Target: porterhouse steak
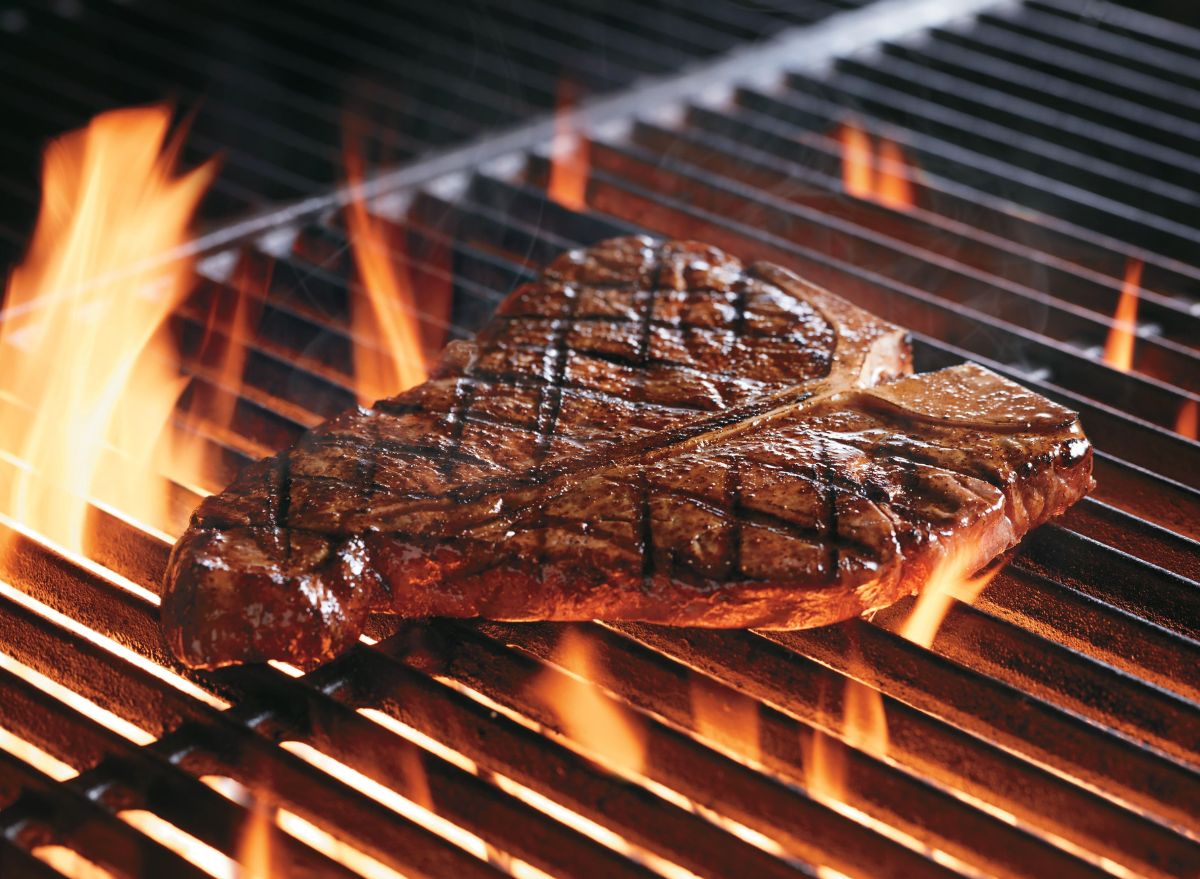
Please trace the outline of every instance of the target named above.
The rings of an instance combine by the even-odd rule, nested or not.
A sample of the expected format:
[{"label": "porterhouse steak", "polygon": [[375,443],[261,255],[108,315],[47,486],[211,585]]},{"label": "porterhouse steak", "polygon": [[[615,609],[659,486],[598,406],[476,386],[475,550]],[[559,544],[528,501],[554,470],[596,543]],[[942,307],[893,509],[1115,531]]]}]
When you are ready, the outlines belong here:
[{"label": "porterhouse steak", "polygon": [[[188,663],[208,666],[268,657],[310,664],[351,644],[371,611],[507,619],[632,619],[684,625],[790,627],[824,624],[879,608],[919,588],[950,553],[969,569],[984,564],[1090,489],[1091,451],[1074,414],[979,367],[964,366],[872,387],[908,367],[903,334],[770,266],[741,267],[727,257],[691,244],[654,245],[629,239],[559,260],[542,283],[517,292],[473,347],[447,353],[442,377],[374,408],[347,413],[317,429],[291,451],[253,467],[226,492],[204,503],[173,554],[163,615],[170,645]],[[706,335],[688,345],[694,330],[718,328],[728,333],[718,357]],[[657,331],[671,329],[684,344],[652,354]],[[485,441],[463,442],[476,422],[491,429]],[[661,310],[675,291],[683,308]]]},{"label": "porterhouse steak", "polygon": [[[542,468],[545,473],[670,430],[712,419],[774,394],[803,395],[875,384],[911,371],[907,333],[776,267],[762,262],[749,266],[704,244],[628,237],[564,254],[549,266],[540,280],[517,289],[472,343],[451,343],[431,381],[373,406],[349,411],[307,434],[295,447],[249,468],[224,492],[203,502],[171,556],[162,616],[170,647],[188,664],[207,667],[274,657],[304,664],[333,655],[354,641],[370,611],[423,614],[396,601],[412,584],[388,584],[378,576],[385,562],[368,548],[384,517],[414,500],[451,499],[480,485]],[[562,608],[577,604],[564,593]]]}]

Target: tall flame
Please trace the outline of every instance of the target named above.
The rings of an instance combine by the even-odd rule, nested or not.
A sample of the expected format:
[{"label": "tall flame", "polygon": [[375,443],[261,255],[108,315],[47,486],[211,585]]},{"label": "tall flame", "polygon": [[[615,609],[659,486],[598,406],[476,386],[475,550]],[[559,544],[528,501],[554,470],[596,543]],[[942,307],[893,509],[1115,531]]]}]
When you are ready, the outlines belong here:
[{"label": "tall flame", "polygon": [[353,353],[356,390],[360,402],[367,405],[420,383],[427,377],[420,331],[416,320],[412,286],[406,263],[401,265],[393,256],[403,246],[389,225],[370,213],[363,194],[364,167],[360,152],[347,148],[345,162],[351,197],[346,209],[346,220],[360,287],[351,301],[351,331],[355,338]]},{"label": "tall flame", "polygon": [[259,797],[253,797],[249,809],[249,814],[244,825],[239,843],[237,860],[240,865],[238,879],[271,879],[275,874],[272,867],[273,847],[272,839],[276,820],[276,809]]},{"label": "tall flame", "polygon": [[873,146],[871,137],[860,124],[848,120],[838,127],[836,138],[841,146],[843,188],[848,195],[865,200],[872,200],[884,206],[897,210],[910,210],[916,205],[916,198],[912,181],[912,170],[915,166],[908,160],[899,144],[886,137],[879,137],[877,147]]},{"label": "tall flame", "polygon": [[633,773],[639,773],[645,764],[645,742],[643,733],[633,719],[602,696],[592,686],[577,678],[593,679],[597,661],[591,646],[584,637],[568,628],[553,657],[557,664],[571,673],[567,675],[548,673],[535,682],[535,689],[558,717],[567,734],[587,750],[598,755],[611,766]]},{"label": "tall flame", "polygon": [[572,113],[576,100],[575,87],[571,80],[563,79],[559,86],[553,138],[551,146],[551,165],[547,190],[550,198],[562,206],[575,211],[587,210],[587,186],[589,174],[588,142],[586,136],[577,131]]},{"label": "tall flame", "polygon": [[[0,333],[0,393],[15,405],[32,409],[30,417],[6,418],[0,425],[0,447],[27,463],[16,478],[9,501],[9,513],[69,549],[83,549],[87,494],[97,489],[96,474],[107,446],[123,457],[121,478],[105,480],[103,500],[150,523],[164,522],[166,497],[145,462],[153,459],[152,452],[182,388],[170,344],[158,329],[189,289],[192,263],[184,258],[161,264],[159,259],[182,243],[199,200],[213,176],[212,162],[177,178],[173,173],[179,143],[166,143],[171,113],[159,106],[108,112],[95,118],[85,129],[58,138],[45,151],[42,205],[28,255],[10,278]],[[37,489],[49,480],[68,491]]]},{"label": "tall flame", "polygon": [[1136,323],[1138,300],[1143,264],[1140,259],[1131,258],[1127,260],[1123,285],[1114,316],[1113,323],[1106,342],[1103,358],[1105,362],[1117,369],[1127,373],[1132,369],[1134,347],[1137,327]]}]

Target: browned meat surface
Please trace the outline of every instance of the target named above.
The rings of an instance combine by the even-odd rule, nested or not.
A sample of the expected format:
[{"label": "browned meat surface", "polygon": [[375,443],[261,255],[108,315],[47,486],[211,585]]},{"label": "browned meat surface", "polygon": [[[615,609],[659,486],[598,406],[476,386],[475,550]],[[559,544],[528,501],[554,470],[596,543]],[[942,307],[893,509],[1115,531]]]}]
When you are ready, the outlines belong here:
[{"label": "browned meat surface", "polygon": [[1068,508],[1091,488],[1091,451],[1074,413],[974,365],[964,365],[871,389],[827,393],[741,413],[733,421],[661,431],[634,449],[575,466],[546,468],[457,490],[450,496],[413,498],[346,519],[346,531],[363,534],[362,549],[398,613],[414,616],[485,617],[504,620],[622,619],[691,626],[789,628],[827,624],[887,605],[919,589],[939,561],[953,553],[972,572],[1015,544],[1027,531]]},{"label": "browned meat surface", "polygon": [[372,517],[385,517],[417,498],[453,498],[459,492],[539,466],[553,470],[619,443],[627,444],[747,405],[772,393],[802,394],[874,384],[911,370],[906,333],[773,265],[742,263],[702,243],[625,238],[559,257],[538,283],[518,288],[474,342],[449,347],[434,380],[370,409],[352,410],[313,431],[295,448],[248,469],[228,490],[202,504],[172,557],[163,612],[168,641],[181,659],[200,667],[272,657],[305,663],[332,655],[354,641],[369,611],[421,612],[394,604],[366,547],[365,533],[379,530]]}]

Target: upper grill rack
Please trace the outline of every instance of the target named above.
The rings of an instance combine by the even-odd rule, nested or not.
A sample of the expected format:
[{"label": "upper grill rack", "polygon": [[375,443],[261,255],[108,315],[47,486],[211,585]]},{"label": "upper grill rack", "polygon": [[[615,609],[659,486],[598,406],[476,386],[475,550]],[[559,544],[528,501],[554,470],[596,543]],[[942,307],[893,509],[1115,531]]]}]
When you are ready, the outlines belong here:
[{"label": "upper grill rack", "polygon": [[[629,2],[527,0],[471,3],[468,15],[454,4],[352,0],[335,4],[301,0],[280,8],[233,2],[156,2],[152,0],[41,3],[12,0],[0,7],[0,67],[11,86],[0,103],[6,121],[0,144],[0,264],[14,261],[36,209],[36,157],[43,140],[84,124],[93,114],[115,107],[166,100],[180,101],[191,113],[184,160],[196,163],[220,153],[223,170],[204,206],[206,218],[224,220],[270,204],[325,192],[338,178],[346,115],[387,123],[363,128],[369,154],[402,163],[553,109],[566,76],[576,99],[626,88],[640,78],[668,73],[731,48],[859,4],[852,0],[798,0],[778,9],[755,9],[728,0]],[[639,34],[615,18],[638,7]]]},{"label": "upper grill rack", "polygon": [[[1045,72],[1044,107],[1091,67],[1159,68],[1139,46],[1200,46],[1200,36],[1122,12],[1103,27],[1062,3],[1036,2],[817,74],[793,75],[780,89],[741,89],[732,107],[693,106],[678,127],[643,121],[619,135],[592,138],[587,213],[574,213],[546,198],[547,159],[531,154],[516,174],[488,171],[436,180],[392,204],[404,248],[394,256],[419,282],[429,345],[471,333],[506,292],[562,249],[637,230],[707,239],[745,257],[777,260],[917,333],[917,367],[928,370],[971,356],[1080,411],[1097,449],[1098,491],[1062,520],[1035,533],[974,606],[955,605],[930,651],[897,635],[909,601],[865,621],[800,633],[684,632],[633,625],[572,625],[598,660],[586,682],[554,660],[563,626],[379,622],[374,642],[301,678],[273,666],[202,675],[177,669],[160,647],[155,602],[168,544],[107,510],[92,509],[96,536],[87,566],[30,535],[19,535],[0,573],[0,652],[1,726],[75,770],[0,750],[0,872],[55,876],[30,850],[48,842],[69,846],[118,875],[207,875],[156,837],[116,815],[145,809],[222,852],[233,854],[250,813],[197,780],[226,775],[404,875],[681,875],[811,875],[823,866],[847,875],[1193,876],[1200,867],[1200,661],[1200,446],[1171,431],[1180,406],[1195,399],[1197,268],[1168,234],[1137,241],[1135,211],[1175,210],[1175,200],[1120,202],[1086,166],[1060,186],[1050,155],[967,143],[967,127],[941,128],[942,91],[919,89],[944,45],[984,43],[993,32],[1032,30],[1070,51],[1052,56],[1062,75]],[[216,485],[247,459],[354,401],[345,315],[354,289],[345,235],[335,217],[321,217],[211,257],[197,293],[175,318],[185,367],[195,378],[190,406],[206,395],[240,394],[231,428],[211,432],[227,463]],[[840,194],[839,155],[829,137],[850,111],[862,126],[898,141],[922,169],[916,209],[902,213]],[[817,730],[840,737],[847,679],[882,692],[891,736],[886,760],[847,747],[845,806],[836,808],[806,795],[806,753]],[[630,774],[571,738],[528,685],[536,675],[572,681],[632,716],[647,746],[646,768]],[[241,389],[223,387],[202,343],[205,315],[238,295],[228,282],[233,262],[274,264]],[[1133,371],[1121,374],[1097,360],[1128,258],[1144,259],[1142,326]],[[292,826],[275,843],[280,875],[350,875],[344,858]],[[853,98],[852,83],[897,76],[920,101],[903,112]],[[1116,128],[1058,109],[1063,135],[1056,148],[1100,147]],[[962,96],[976,95],[974,66],[954,72]],[[54,683],[124,719],[106,723]],[[1163,168],[1129,165],[1126,171],[1152,183]],[[994,121],[991,92],[969,111]],[[431,828],[423,806],[459,829]],[[181,517],[197,497],[178,487]],[[432,297],[453,296],[445,321]]]}]

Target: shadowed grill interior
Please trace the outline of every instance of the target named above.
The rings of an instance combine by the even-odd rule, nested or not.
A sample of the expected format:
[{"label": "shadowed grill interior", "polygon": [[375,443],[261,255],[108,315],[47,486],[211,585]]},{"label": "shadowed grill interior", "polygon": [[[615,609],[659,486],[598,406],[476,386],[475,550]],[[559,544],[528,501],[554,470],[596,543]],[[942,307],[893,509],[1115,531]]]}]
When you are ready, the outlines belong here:
[{"label": "shadowed grill interior", "polygon": [[[886,2],[775,35],[780,75],[763,82],[745,60],[663,79],[678,101],[664,108],[647,84],[582,109],[577,124],[591,127],[585,211],[550,199],[548,126],[539,122],[417,161],[381,178],[373,211],[391,227],[395,261],[412,279],[427,354],[475,331],[507,292],[564,249],[635,231],[705,240],[745,258],[774,260],[914,333],[917,370],[973,359],[1079,412],[1096,450],[1097,490],[1060,520],[1033,533],[974,605],[956,602],[929,650],[899,636],[911,599],[865,620],[799,632],[688,631],[629,624],[378,623],[356,650],[304,676],[275,665],[198,674],[178,668],[160,646],[156,605],[169,539],[95,506],[87,563],[22,532],[0,567],[0,864],[3,876],[58,876],[32,850],[62,844],[119,876],[206,876],[212,872],[120,815],[141,809],[233,857],[251,812],[199,779],[232,777],[282,810],[272,849],[279,876],[352,876],[354,862],[303,827],[325,831],[381,864],[405,876],[934,876],[1194,876],[1200,868],[1200,444],[1184,435],[1200,389],[1200,265],[1198,261],[1200,32],[1123,7],[1063,0],[1027,0],[838,50],[829,63],[809,63],[802,54],[918,4]],[[194,377],[179,414],[236,395],[231,425],[189,424],[222,453],[209,487],[355,401],[348,308],[358,289],[345,228],[330,198],[210,235],[195,292],[172,320],[184,370]],[[700,56],[820,15],[714,3],[703,26],[680,5],[666,4],[609,67],[608,91]],[[806,773],[816,732],[843,739],[847,680],[880,691],[888,722],[887,758],[847,745],[841,803],[811,797]],[[594,703],[626,712],[646,748],[643,768],[623,769],[570,732],[530,686],[535,679],[585,689]],[[846,193],[839,130],[848,123],[897,146],[914,171],[913,203],[902,208]],[[531,58],[570,52],[571,16],[590,16],[599,32],[632,27],[583,1],[545,8],[544,33],[497,13],[498,29]],[[1131,260],[1142,263],[1136,346],[1128,372],[1101,360]],[[238,296],[253,300],[243,387],[229,387],[214,359],[231,335]],[[567,630],[596,658],[584,678],[557,659]],[[199,498],[196,487],[175,485],[175,535]],[[290,192],[251,188],[261,198],[307,194],[332,180],[329,169]],[[540,107],[549,109],[561,69],[546,61]],[[470,118],[469,137],[524,114]],[[453,141],[418,134],[410,158]],[[237,271],[265,280],[261,290],[234,285]],[[678,31],[659,56],[644,43]],[[716,23],[745,13],[744,33]],[[12,478],[13,461],[0,459],[0,484]],[[50,756],[31,757],[14,736]]]}]

